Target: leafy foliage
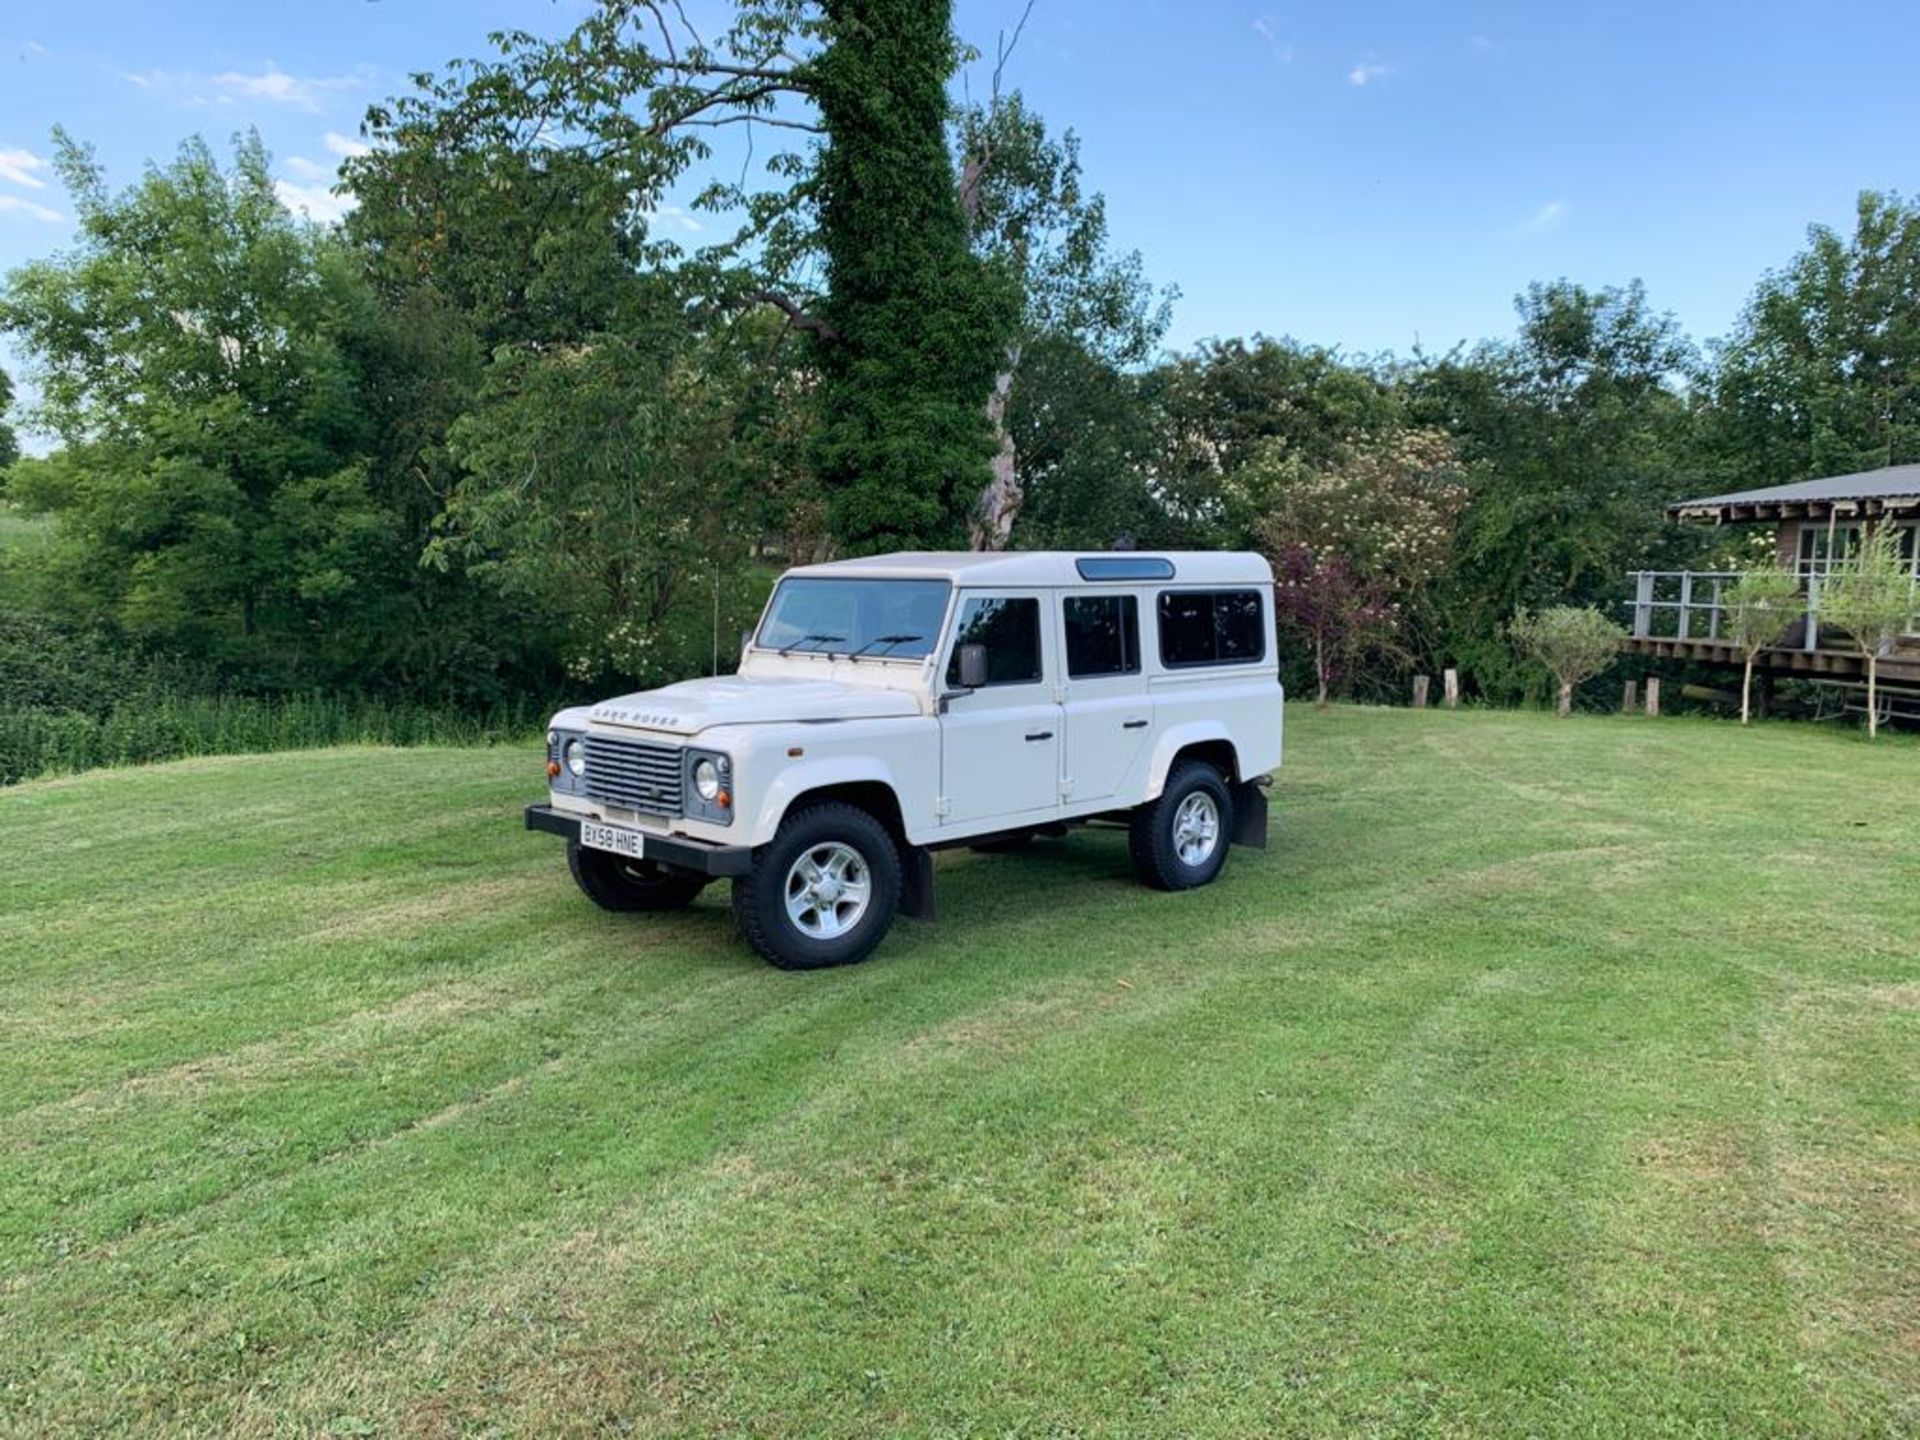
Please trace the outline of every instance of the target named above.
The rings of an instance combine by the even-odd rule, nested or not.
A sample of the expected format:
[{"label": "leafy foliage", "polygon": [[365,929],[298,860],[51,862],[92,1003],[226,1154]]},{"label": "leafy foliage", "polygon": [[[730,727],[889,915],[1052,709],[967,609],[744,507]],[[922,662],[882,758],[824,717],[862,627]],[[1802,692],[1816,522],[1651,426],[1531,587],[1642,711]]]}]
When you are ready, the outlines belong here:
[{"label": "leafy foliage", "polygon": [[1384,580],[1362,576],[1344,554],[1336,550],[1317,552],[1302,543],[1285,543],[1274,557],[1276,624],[1279,632],[1296,640],[1312,658],[1317,703],[1323,707],[1359,656],[1371,645],[1384,642],[1393,631],[1395,616]]},{"label": "leafy foliage", "polygon": [[1781,270],[1762,279],[1733,334],[1719,350],[1709,425],[1712,454],[1728,476],[1764,476],[1774,483],[1920,461],[1920,207],[1897,195],[1866,191],[1858,199],[1854,233],[1847,238],[1822,225],[1810,228],[1807,247]]},{"label": "leafy foliage", "polygon": [[17,439],[13,430],[6,421],[13,402],[13,387],[11,379],[4,369],[0,367],[0,494],[5,492],[5,472],[19,455]]},{"label": "leafy foliage", "polygon": [[1797,575],[1776,565],[1753,567],[1742,572],[1722,596],[1721,634],[1738,650],[1744,661],[1741,715],[1743,725],[1750,721],[1753,670],[1759,653],[1777,645],[1791,625],[1806,613]]},{"label": "leafy foliage", "polygon": [[1878,732],[1878,665],[1902,636],[1913,629],[1920,609],[1911,554],[1903,548],[1903,537],[1913,534],[1884,523],[1869,527],[1852,554],[1837,564],[1820,586],[1818,609],[1821,623],[1844,630],[1864,659],[1867,672],[1867,711],[1870,737]]},{"label": "leafy foliage", "polygon": [[1614,659],[1623,635],[1622,628],[1592,607],[1556,606],[1517,615],[1509,628],[1512,639],[1521,652],[1546,668],[1559,685],[1558,710],[1563,717],[1570,713],[1573,691],[1578,684],[1605,669]]},{"label": "leafy foliage", "polygon": [[820,157],[815,189],[828,288],[818,313],[833,334],[817,348],[822,384],[814,458],[835,536],[852,552],[958,547],[964,543],[967,517],[985,482],[991,444],[984,408],[1019,311],[1020,293],[1008,269],[971,252],[946,134],[946,82],[955,62],[947,0],[827,0],[826,46],[813,65],[813,91],[829,141]]}]

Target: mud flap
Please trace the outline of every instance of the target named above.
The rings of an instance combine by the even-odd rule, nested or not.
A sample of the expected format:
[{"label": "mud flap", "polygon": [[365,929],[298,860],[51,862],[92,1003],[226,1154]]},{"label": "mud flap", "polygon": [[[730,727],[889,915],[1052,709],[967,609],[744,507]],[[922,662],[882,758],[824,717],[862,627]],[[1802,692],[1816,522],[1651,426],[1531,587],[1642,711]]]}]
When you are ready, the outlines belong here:
[{"label": "mud flap", "polygon": [[902,878],[902,891],[899,908],[901,913],[913,918],[931,921],[935,918],[935,899],[932,852],[924,847],[910,846],[904,848],[901,858]]},{"label": "mud flap", "polygon": [[1269,808],[1265,787],[1256,782],[1251,781],[1234,785],[1232,794],[1234,822],[1231,840],[1235,845],[1264,850],[1267,846]]}]

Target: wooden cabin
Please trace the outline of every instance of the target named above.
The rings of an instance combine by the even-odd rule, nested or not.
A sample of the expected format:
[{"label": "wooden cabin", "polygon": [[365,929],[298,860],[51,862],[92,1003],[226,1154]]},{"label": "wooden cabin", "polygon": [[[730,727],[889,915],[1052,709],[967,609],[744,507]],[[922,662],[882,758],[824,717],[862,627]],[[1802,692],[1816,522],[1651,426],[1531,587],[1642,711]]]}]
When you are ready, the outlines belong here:
[{"label": "wooden cabin", "polygon": [[[1807,608],[1775,648],[1762,653],[1756,669],[1768,680],[1788,675],[1850,688],[1863,684],[1864,662],[1848,638],[1821,625],[1819,595],[1822,579],[1852,551],[1865,525],[1893,524],[1903,532],[1903,551],[1920,579],[1920,463],[1687,500],[1668,506],[1669,516],[1687,523],[1770,527],[1774,532],[1780,564],[1800,575]],[[1732,571],[1641,571],[1631,575],[1629,652],[1739,667],[1743,659],[1721,635],[1722,596],[1738,576]],[[1880,662],[1881,683],[1890,690],[1890,704],[1904,710],[1920,707],[1920,633]]]}]

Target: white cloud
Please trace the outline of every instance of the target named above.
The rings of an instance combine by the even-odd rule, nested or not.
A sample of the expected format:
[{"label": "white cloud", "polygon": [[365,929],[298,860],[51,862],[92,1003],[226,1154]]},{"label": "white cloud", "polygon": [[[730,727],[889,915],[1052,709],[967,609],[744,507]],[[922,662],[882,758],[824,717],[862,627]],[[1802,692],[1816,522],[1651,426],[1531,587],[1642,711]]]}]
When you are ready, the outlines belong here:
[{"label": "white cloud", "polygon": [[288,156],[285,162],[286,168],[299,180],[307,182],[324,181],[331,181],[336,173],[334,168],[299,155]]},{"label": "white cloud", "polygon": [[1517,232],[1523,234],[1541,233],[1556,228],[1564,218],[1567,208],[1564,201],[1556,199],[1544,204],[1516,227]]},{"label": "white cloud", "polygon": [[66,217],[58,211],[14,195],[0,194],[0,214],[9,213],[19,213],[43,222],[56,223],[63,221]]},{"label": "white cloud", "polygon": [[354,158],[370,153],[371,147],[358,139],[336,132],[329,131],[323,138],[323,143],[327,150],[336,155],[345,158]]},{"label": "white cloud", "polygon": [[695,233],[702,231],[704,227],[701,221],[681,207],[673,205],[661,205],[651,212],[655,215],[672,221],[688,232]]},{"label": "white cloud", "polygon": [[365,67],[350,76],[299,76],[283,71],[270,60],[257,71],[229,70],[212,76],[186,71],[149,70],[142,72],[123,72],[122,78],[140,88],[196,108],[213,102],[226,106],[249,102],[288,106],[315,113],[323,110],[328,96],[367,84],[371,74]]},{"label": "white cloud", "polygon": [[328,183],[302,184],[284,179],[275,179],[274,194],[288,210],[322,224],[336,223],[343,219],[356,203],[352,195],[335,195]]},{"label": "white cloud", "polygon": [[33,189],[45,188],[45,182],[32,172],[47,170],[49,162],[25,149],[0,150],[0,180]]},{"label": "white cloud", "polygon": [[229,71],[212,77],[211,84],[221,93],[244,99],[262,100],[317,112],[321,107],[321,98],[327,92],[351,88],[360,82],[354,77],[301,77],[284,72],[270,61],[256,74]]},{"label": "white cloud", "polygon": [[1272,15],[1261,15],[1252,22],[1251,28],[1261,38],[1276,61],[1282,64],[1290,64],[1295,56],[1294,48],[1281,42],[1278,23]]},{"label": "white cloud", "polygon": [[1357,87],[1364,87],[1372,82],[1386,77],[1391,74],[1391,67],[1377,62],[1362,61],[1356,63],[1347,74],[1347,79],[1350,84]]}]

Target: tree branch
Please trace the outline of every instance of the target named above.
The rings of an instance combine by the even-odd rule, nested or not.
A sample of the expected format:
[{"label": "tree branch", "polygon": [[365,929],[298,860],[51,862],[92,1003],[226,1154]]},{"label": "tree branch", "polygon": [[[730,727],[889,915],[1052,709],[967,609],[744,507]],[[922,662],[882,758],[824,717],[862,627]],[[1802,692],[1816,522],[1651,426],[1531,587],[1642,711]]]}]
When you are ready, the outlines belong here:
[{"label": "tree branch", "polygon": [[828,342],[836,342],[842,338],[837,330],[825,321],[809,314],[793,299],[778,292],[762,289],[748,292],[741,297],[744,302],[769,304],[784,313],[790,326],[807,331]]}]

